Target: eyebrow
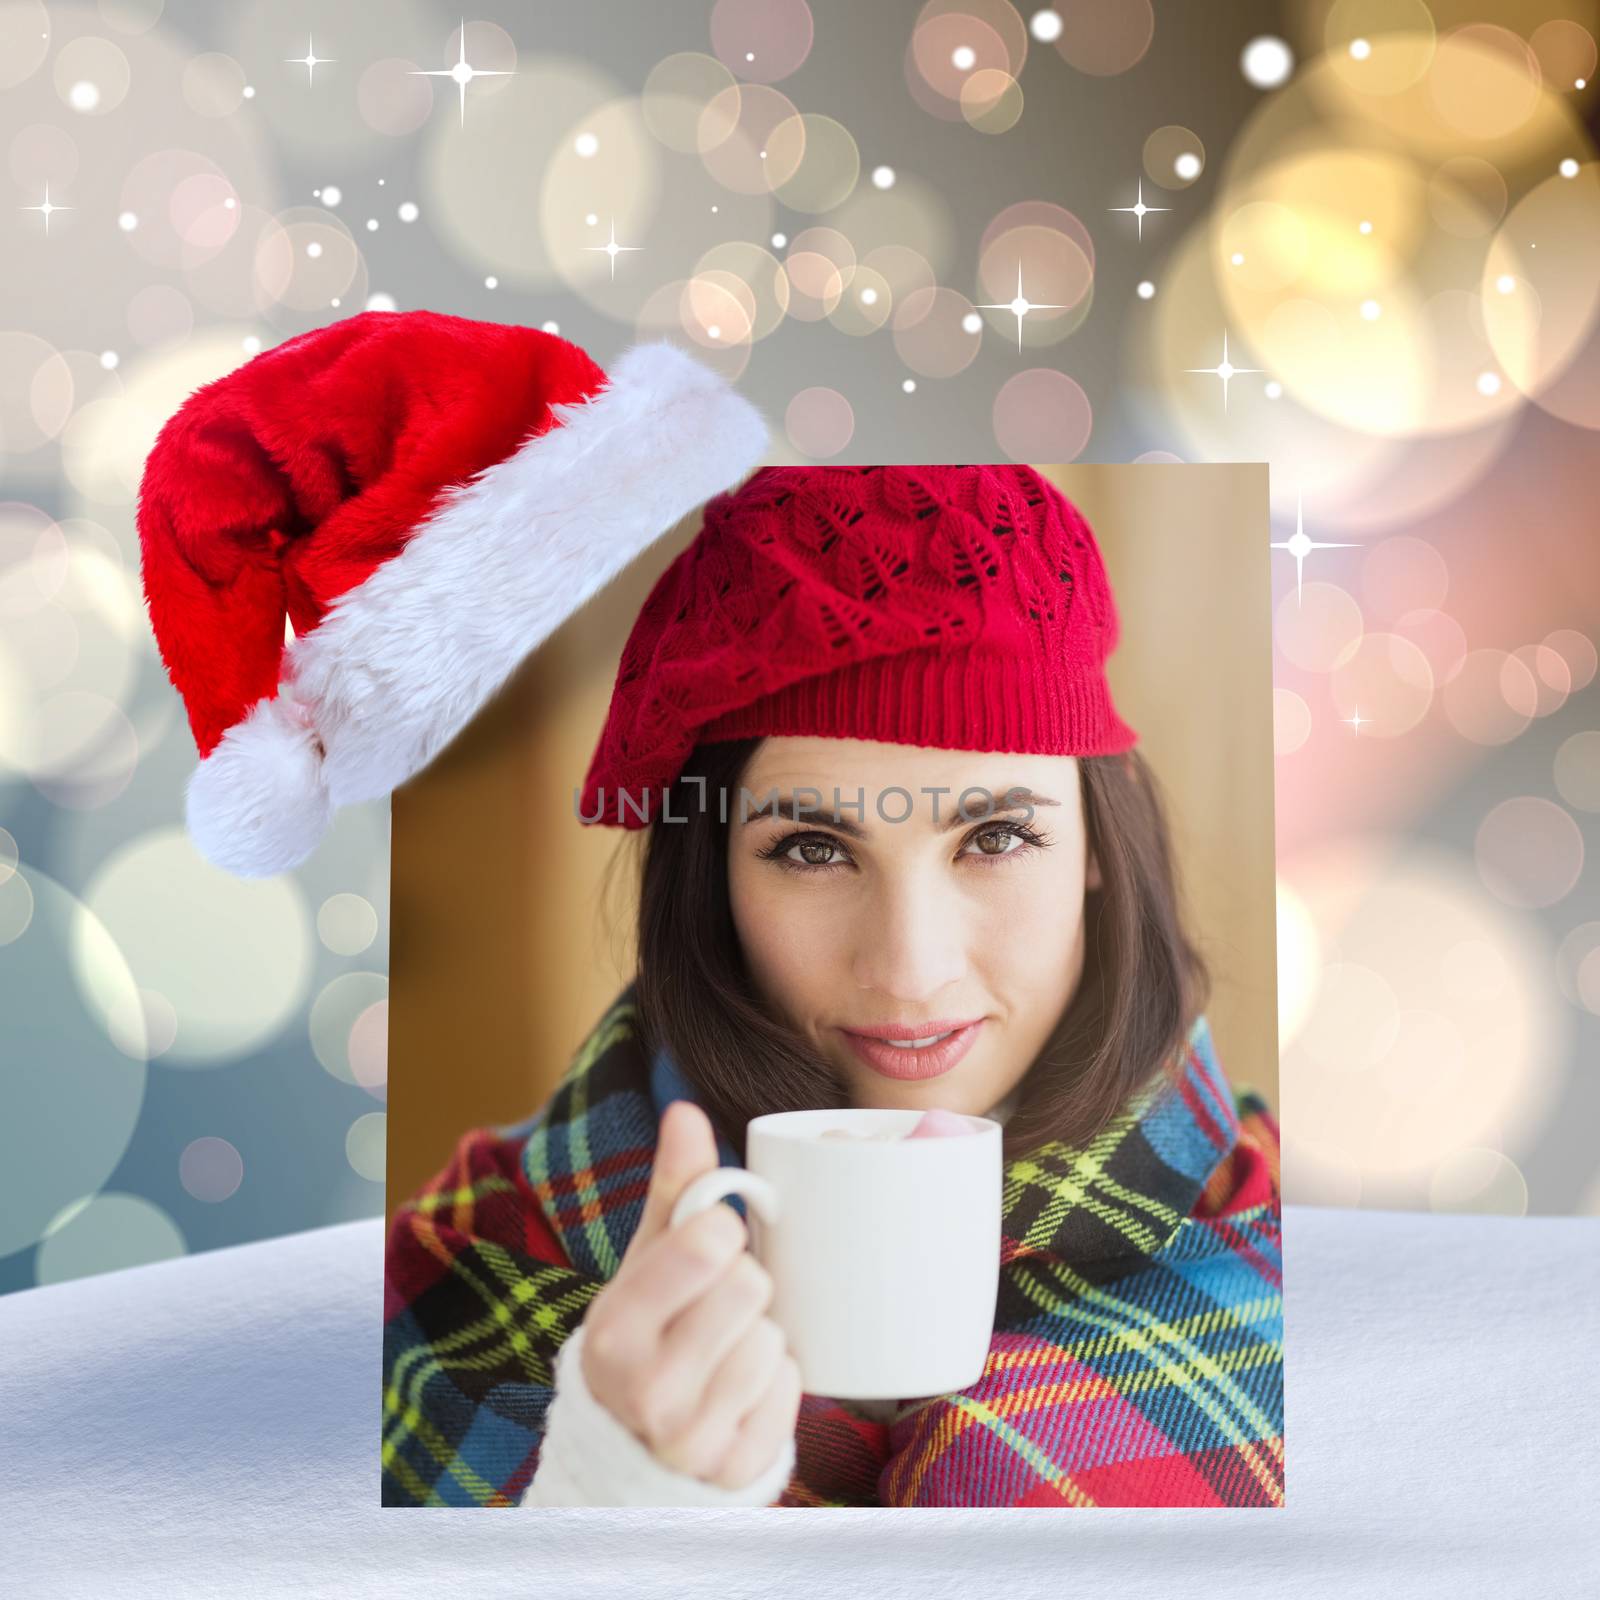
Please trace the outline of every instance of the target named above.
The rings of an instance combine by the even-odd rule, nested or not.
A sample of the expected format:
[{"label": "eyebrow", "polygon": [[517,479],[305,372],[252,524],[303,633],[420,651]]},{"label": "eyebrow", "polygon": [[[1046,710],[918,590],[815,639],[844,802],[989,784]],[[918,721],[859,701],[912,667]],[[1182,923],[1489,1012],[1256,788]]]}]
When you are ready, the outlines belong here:
[{"label": "eyebrow", "polygon": [[[1062,802],[1031,791],[1021,785],[988,789],[988,794],[997,802],[991,809],[977,816],[965,816],[957,804],[942,831],[948,832],[962,826],[969,826],[1031,805],[1035,807],[1058,807]],[[802,810],[791,793],[754,810],[744,820],[744,826],[768,818],[801,822]],[[803,810],[803,820],[832,828],[851,838],[865,840],[869,835],[858,823],[846,820],[838,814],[808,807]]]}]

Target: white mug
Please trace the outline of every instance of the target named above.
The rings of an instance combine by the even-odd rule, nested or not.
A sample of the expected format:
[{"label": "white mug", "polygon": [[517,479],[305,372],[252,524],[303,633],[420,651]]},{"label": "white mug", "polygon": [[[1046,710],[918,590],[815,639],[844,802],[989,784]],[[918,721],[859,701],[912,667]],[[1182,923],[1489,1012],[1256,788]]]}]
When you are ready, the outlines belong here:
[{"label": "white mug", "polygon": [[827,1128],[902,1136],[921,1119],[917,1110],[845,1108],[777,1113],[756,1117],[747,1124],[747,1167],[721,1166],[692,1181],[677,1200],[670,1222],[673,1227],[732,1193],[746,1198],[752,1251],[775,1282],[768,1314],[785,1333],[806,1392],[842,1399],[903,1399],[966,1389],[983,1374],[997,1306],[1001,1245],[1002,1127],[992,1119],[971,1115],[972,1134],[888,1140],[819,1137]]}]

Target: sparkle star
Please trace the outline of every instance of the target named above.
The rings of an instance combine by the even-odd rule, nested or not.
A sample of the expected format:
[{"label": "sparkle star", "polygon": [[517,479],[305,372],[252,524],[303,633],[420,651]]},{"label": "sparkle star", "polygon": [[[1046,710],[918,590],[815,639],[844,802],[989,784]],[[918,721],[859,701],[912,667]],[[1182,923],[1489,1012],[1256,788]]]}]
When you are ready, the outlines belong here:
[{"label": "sparkle star", "polygon": [[48,183],[46,183],[43,203],[35,206],[26,206],[18,209],[37,211],[43,215],[46,235],[48,235],[50,218],[53,213],[75,208],[54,204],[49,200]]},{"label": "sparkle star", "polygon": [[1360,727],[1369,723],[1375,719],[1367,719],[1361,716],[1357,707],[1353,716],[1342,720],[1352,727],[1355,733],[1359,735]]},{"label": "sparkle star", "polygon": [[1138,237],[1142,242],[1142,221],[1144,215],[1154,212],[1166,212],[1172,208],[1162,207],[1149,207],[1143,202],[1142,195],[1142,176],[1138,181],[1137,203],[1131,207],[1112,207],[1107,209],[1116,212],[1127,212],[1136,215],[1138,227]]},{"label": "sparkle star", "polygon": [[1314,541],[1306,535],[1303,525],[1303,498],[1297,494],[1297,516],[1295,533],[1286,541],[1273,542],[1270,548],[1287,550],[1294,558],[1296,563],[1296,580],[1297,606],[1302,601],[1303,562],[1306,555],[1313,550],[1353,547],[1353,542],[1324,542]]},{"label": "sparkle star", "polygon": [[457,63],[451,69],[437,69],[425,71],[413,68],[407,75],[450,76],[459,86],[460,114],[461,125],[464,129],[466,85],[475,78],[482,76],[515,75],[510,69],[486,69],[476,68],[467,63],[465,45],[465,23],[463,17],[460,30],[460,55]]},{"label": "sparkle star", "polygon": [[1022,349],[1022,333],[1023,319],[1028,312],[1034,309],[1065,309],[1066,307],[1049,303],[1030,302],[1023,294],[1022,269],[1019,257],[1017,280],[1017,295],[1008,303],[991,303],[978,305],[977,309],[1005,309],[1015,315],[1017,320],[1017,340],[1019,354]]},{"label": "sparkle star", "polygon": [[610,232],[608,241],[605,245],[581,247],[586,250],[603,251],[610,257],[610,275],[614,282],[616,256],[623,251],[637,251],[643,247],[618,245],[615,239],[615,230],[614,217],[610,223]]},{"label": "sparkle star", "polygon": [[1233,376],[1243,373],[1256,373],[1265,369],[1252,369],[1235,367],[1228,358],[1228,337],[1225,329],[1224,334],[1222,359],[1216,367],[1199,369],[1185,369],[1190,372],[1205,373],[1219,376],[1222,381],[1225,412],[1228,407],[1228,384]]},{"label": "sparkle star", "polygon": [[335,58],[320,58],[315,56],[314,47],[312,36],[308,33],[308,48],[306,56],[299,58],[285,58],[286,62],[292,64],[305,64],[308,69],[308,86],[314,83],[314,67],[318,64],[333,64]]}]

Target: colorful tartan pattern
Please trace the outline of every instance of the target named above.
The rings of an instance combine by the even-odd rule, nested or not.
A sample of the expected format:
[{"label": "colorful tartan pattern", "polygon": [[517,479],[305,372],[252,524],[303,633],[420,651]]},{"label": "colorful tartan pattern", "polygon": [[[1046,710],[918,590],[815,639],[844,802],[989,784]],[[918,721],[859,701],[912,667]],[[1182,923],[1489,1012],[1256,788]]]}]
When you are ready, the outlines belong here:
[{"label": "colorful tartan pattern", "polygon": [[[1282,1267],[1277,1123],[1259,1095],[1228,1086],[1202,1016],[1185,1043],[1181,1084],[1158,1077],[1085,1149],[1055,1143],[1005,1164],[1002,1204],[1002,1271],[994,1334],[984,1375],[962,1392],[908,1401],[891,1422],[869,1420],[829,1397],[804,1395],[796,1428],[797,1467],[777,1506],[1283,1505]],[[641,1049],[630,984],[583,1043],[546,1106],[514,1127],[468,1131],[444,1170],[396,1213],[387,1243],[381,1500],[383,1504],[516,1505],[536,1470],[556,1351],[617,1267],[642,1213],[660,1112],[670,1099],[695,1095],[670,1058]]]}]

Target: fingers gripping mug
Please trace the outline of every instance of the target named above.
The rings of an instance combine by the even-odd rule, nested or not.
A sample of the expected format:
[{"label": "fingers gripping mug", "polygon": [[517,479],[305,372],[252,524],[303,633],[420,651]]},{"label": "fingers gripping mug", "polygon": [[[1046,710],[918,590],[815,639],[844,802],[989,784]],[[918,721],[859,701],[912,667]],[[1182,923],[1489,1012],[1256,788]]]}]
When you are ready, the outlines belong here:
[{"label": "fingers gripping mug", "polygon": [[[969,1387],[984,1371],[997,1302],[1001,1243],[1002,1127],[990,1118],[968,1117],[974,1131],[958,1137],[904,1139],[920,1117],[915,1110],[844,1109],[776,1113],[753,1118],[747,1126],[747,1167],[723,1166],[703,1174],[686,1186],[671,1214],[672,1227],[731,1194],[748,1201],[751,1248],[775,1284],[768,1313],[784,1332],[807,1392],[844,1399],[897,1399],[944,1393]],[[832,1129],[868,1137],[826,1137]]]}]

